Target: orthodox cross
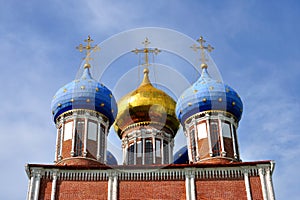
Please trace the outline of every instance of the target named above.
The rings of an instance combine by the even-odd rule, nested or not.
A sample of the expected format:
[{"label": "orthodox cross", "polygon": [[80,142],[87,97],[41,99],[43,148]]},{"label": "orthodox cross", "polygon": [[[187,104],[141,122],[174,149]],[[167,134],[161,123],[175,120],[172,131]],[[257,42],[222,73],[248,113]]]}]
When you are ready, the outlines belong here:
[{"label": "orthodox cross", "polygon": [[204,46],[204,44],[206,41],[206,39],[205,41],[201,35],[200,38],[196,41],[200,43],[200,46],[197,46],[195,43],[191,48],[196,52],[197,52],[199,48],[201,52],[201,61],[203,65],[204,63],[205,65],[206,61],[208,61],[205,57],[205,50],[208,50],[206,51],[210,52],[215,49],[210,45]]},{"label": "orthodox cross", "polygon": [[83,41],[87,43],[86,47],[85,45],[84,47],[81,43],[78,47],[75,48],[78,49],[81,53],[84,49],[86,52],[86,57],[82,59],[85,60],[85,65],[84,67],[90,68],[90,66],[89,61],[94,59],[90,57],[91,50],[93,52],[100,50],[100,49],[97,45],[93,46],[91,46],[91,44],[93,41],[89,35],[88,38]]},{"label": "orthodox cross", "polygon": [[131,51],[137,54],[140,53],[144,53],[145,55],[144,60],[145,58],[145,63],[142,65],[145,65],[147,68],[149,65],[149,53],[154,53],[156,55],[160,52],[162,51],[156,48],[152,49],[148,48],[148,46],[151,42],[149,41],[147,37],[146,37],[143,43],[142,41],[142,44],[144,44],[144,48],[142,49],[137,49],[137,48],[134,50]]}]

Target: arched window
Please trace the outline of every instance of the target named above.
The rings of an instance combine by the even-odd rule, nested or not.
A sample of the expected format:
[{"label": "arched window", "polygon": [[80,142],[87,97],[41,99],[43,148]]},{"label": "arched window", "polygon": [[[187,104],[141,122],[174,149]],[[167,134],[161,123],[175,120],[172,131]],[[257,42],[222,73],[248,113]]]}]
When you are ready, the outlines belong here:
[{"label": "arched window", "polygon": [[96,159],[97,157],[97,145],[98,141],[97,132],[98,132],[97,123],[96,121],[89,121],[88,124],[88,130],[87,135],[88,133],[87,142],[87,150],[88,156],[90,156]]},{"label": "arched window", "polygon": [[69,121],[65,123],[64,128],[64,139],[63,139],[64,141],[72,139],[73,125],[73,121]]},{"label": "arched window", "polygon": [[75,156],[82,156],[83,147],[84,141],[83,143],[84,137],[84,121],[82,120],[78,120],[77,123],[75,130]]},{"label": "arched window", "polygon": [[226,157],[234,158],[234,151],[233,146],[232,133],[231,126],[230,122],[226,121],[222,121],[222,133],[224,146],[224,150],[222,151],[226,152]]},{"label": "arched window", "polygon": [[163,142],[163,148],[164,158],[164,162],[162,163],[166,164],[169,164],[169,147],[168,142],[164,141]]},{"label": "arched window", "polygon": [[156,139],[155,142],[155,154],[156,160],[155,158],[156,163],[161,163],[161,158],[162,154],[161,149],[161,141],[160,139]]},{"label": "arched window", "polygon": [[219,130],[218,125],[218,121],[214,120],[211,120],[210,125],[210,131],[211,143],[212,153],[213,155],[211,156],[220,156],[221,147],[220,140]]},{"label": "arched window", "polygon": [[145,142],[145,164],[153,164],[153,148],[152,139],[146,139]]},{"label": "arched window", "polygon": [[135,146],[133,142],[128,148],[128,164],[130,165],[134,164],[134,148]]},{"label": "arched window", "polygon": [[136,160],[136,164],[142,164],[143,149],[143,145],[142,141],[139,141],[136,143],[137,147],[137,155],[136,153],[137,157]]}]

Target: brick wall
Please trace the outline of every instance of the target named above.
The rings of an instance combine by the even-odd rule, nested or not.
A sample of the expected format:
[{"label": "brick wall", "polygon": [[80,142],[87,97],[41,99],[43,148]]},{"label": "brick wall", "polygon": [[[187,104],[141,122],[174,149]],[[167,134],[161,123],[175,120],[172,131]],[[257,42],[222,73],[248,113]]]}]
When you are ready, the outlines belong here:
[{"label": "brick wall", "polygon": [[65,165],[72,166],[70,165],[84,166],[88,166],[93,167],[98,166],[102,166],[104,165],[96,160],[93,160],[88,158],[80,157],[69,157],[71,158],[64,159],[56,164],[56,165],[60,165],[67,166]]},{"label": "brick wall", "polygon": [[184,199],[186,198],[185,189],[185,181],[183,180],[177,180],[173,181],[120,181],[119,184],[118,199],[123,200],[134,199],[138,200],[141,199],[145,200],[160,199],[168,199],[173,200],[180,199]]},{"label": "brick wall", "polygon": [[72,140],[70,139],[71,140],[67,140],[63,142],[62,147],[62,156],[63,160],[65,158],[71,157],[72,144]]},{"label": "brick wall", "polygon": [[51,198],[52,181],[53,180],[47,179],[41,179],[40,185],[39,198],[41,200],[50,200]]},{"label": "brick wall", "polygon": [[219,200],[247,200],[246,192],[245,183],[243,178],[239,179],[228,179],[226,180],[222,179],[200,180],[196,180],[196,189],[197,193],[196,195],[198,200],[206,200],[210,199]]},{"label": "brick wall", "polygon": [[226,153],[226,157],[233,158],[234,158],[234,154],[233,145],[232,139],[230,138],[223,137],[224,145]]},{"label": "brick wall", "polygon": [[261,184],[260,177],[249,177],[250,185],[251,190],[252,200],[259,200],[263,199]]},{"label": "brick wall", "polygon": [[57,183],[56,198],[57,200],[86,199],[92,200],[107,199],[108,193],[107,195],[108,186],[107,181],[58,181]]}]

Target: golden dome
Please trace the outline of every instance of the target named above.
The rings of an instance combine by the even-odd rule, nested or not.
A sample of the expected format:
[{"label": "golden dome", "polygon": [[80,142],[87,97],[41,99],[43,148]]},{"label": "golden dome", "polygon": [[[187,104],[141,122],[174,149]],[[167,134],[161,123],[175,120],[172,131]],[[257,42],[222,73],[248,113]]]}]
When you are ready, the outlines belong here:
[{"label": "golden dome", "polygon": [[143,125],[145,126],[150,125],[159,128],[163,129],[167,128],[174,137],[179,127],[179,122],[175,114],[176,103],[171,97],[161,90],[154,87],[151,83],[148,76],[149,71],[146,67],[144,70],[144,77],[142,82],[138,88],[121,98],[118,103],[118,113],[117,117],[115,121],[114,127],[120,138],[122,138],[122,135],[125,130],[136,125]]}]

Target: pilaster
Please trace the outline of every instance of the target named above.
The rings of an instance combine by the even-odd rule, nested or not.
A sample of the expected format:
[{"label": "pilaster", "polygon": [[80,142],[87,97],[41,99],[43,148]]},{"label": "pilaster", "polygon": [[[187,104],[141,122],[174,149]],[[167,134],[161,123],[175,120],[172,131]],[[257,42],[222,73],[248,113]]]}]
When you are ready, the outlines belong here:
[{"label": "pilaster", "polygon": [[268,168],[266,170],[266,179],[267,185],[268,195],[270,200],[275,200],[274,190],[272,181],[271,170],[272,169]]},{"label": "pilaster", "polygon": [[52,177],[52,181],[51,196],[51,200],[55,200],[56,192],[57,178],[57,172],[55,172],[57,171],[53,172]]},{"label": "pilaster", "polygon": [[261,184],[262,189],[263,197],[264,200],[268,200],[267,191],[265,179],[265,172],[264,168],[259,168],[259,173]]},{"label": "pilaster", "polygon": [[39,170],[38,169],[35,173],[35,179],[34,198],[32,199],[37,200],[38,200],[39,196],[40,183],[41,175],[41,171]]},{"label": "pilaster", "polygon": [[245,169],[244,172],[244,177],[246,192],[247,196],[247,200],[252,200],[251,191],[250,184],[249,180],[248,169]]}]

